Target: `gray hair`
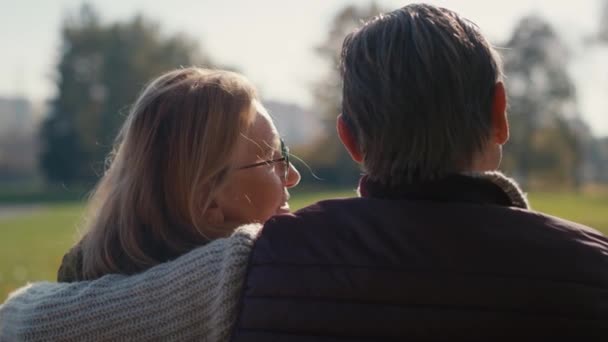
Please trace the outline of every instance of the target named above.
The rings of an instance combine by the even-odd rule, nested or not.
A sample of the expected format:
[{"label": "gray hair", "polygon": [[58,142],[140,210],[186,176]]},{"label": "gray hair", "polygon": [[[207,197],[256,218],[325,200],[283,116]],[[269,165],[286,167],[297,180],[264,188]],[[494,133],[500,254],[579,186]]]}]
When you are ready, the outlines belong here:
[{"label": "gray hair", "polygon": [[343,75],[343,115],[356,137],[364,158],[363,166],[369,177],[385,184],[394,185],[429,180],[466,169],[476,154],[486,143],[491,131],[491,109],[495,85],[503,77],[500,58],[475,24],[452,11],[427,4],[413,4],[372,19],[344,39],[341,57],[341,68]]}]

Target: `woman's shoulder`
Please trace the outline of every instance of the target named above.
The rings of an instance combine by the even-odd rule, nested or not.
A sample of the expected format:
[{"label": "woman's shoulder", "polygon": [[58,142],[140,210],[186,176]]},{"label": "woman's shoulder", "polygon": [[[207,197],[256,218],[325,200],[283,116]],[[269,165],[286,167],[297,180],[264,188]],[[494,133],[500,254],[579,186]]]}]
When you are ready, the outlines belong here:
[{"label": "woman's shoulder", "polygon": [[82,248],[80,242],[74,246],[64,255],[60,266],[58,271],[57,278],[57,282],[74,282],[84,280],[83,273],[83,259]]},{"label": "woman's shoulder", "polygon": [[[74,246],[64,255],[57,274],[57,282],[74,282],[86,280],[83,275],[83,256],[82,245],[79,243]],[[253,245],[253,243],[257,238],[262,226],[256,223],[243,225],[235,229],[235,230],[228,239],[229,245],[237,245],[245,247],[244,252]],[[204,253],[208,250],[204,245],[198,248],[199,249],[198,253]]]}]

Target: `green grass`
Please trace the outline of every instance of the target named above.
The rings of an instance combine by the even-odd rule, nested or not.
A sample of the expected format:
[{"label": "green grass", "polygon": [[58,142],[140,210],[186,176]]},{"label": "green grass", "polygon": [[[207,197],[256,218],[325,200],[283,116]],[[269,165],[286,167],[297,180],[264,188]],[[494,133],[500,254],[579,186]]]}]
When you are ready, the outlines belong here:
[{"label": "green grass", "polygon": [[292,196],[289,202],[291,210],[294,211],[311,204],[323,199],[338,198],[352,197],[356,197],[356,190],[354,186],[352,189],[328,190],[313,191],[309,189],[305,190],[300,190],[296,188],[290,191]]},{"label": "green grass", "polygon": [[52,205],[42,209],[36,210],[33,214],[0,219],[0,302],[12,290],[28,281],[49,280],[56,280],[56,272],[63,255],[76,240],[76,228],[81,218],[82,204],[72,204]]},{"label": "green grass", "polygon": [[[57,270],[63,255],[75,241],[77,234],[77,227],[81,220],[83,205],[78,202],[60,204],[52,204],[31,214],[7,218],[0,218],[0,303],[4,300],[9,292],[23,285],[27,282],[45,280],[55,280]],[[582,195],[570,193],[534,193],[529,196],[533,209],[562,217],[591,226],[608,234],[608,194],[598,195]],[[321,199],[341,197],[351,197],[355,195],[354,189],[344,190],[315,192],[307,191],[293,191],[291,206],[295,210]]]},{"label": "green grass", "polygon": [[533,210],[551,214],[557,216],[589,226],[599,230],[608,236],[608,193],[582,195],[571,193],[533,193],[529,195],[529,200]]}]

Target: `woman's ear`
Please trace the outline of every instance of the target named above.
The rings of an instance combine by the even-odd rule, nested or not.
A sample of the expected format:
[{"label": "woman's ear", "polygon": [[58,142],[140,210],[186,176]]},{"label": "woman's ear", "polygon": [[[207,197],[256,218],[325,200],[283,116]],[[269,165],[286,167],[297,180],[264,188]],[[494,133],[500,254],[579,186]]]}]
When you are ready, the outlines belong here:
[{"label": "woman's ear", "polygon": [[337,125],[336,123],[337,131],[338,135],[342,143],[350,155],[353,160],[358,163],[362,163],[363,159],[363,156],[360,150],[354,135],[350,128],[344,120],[344,119],[341,113],[337,119]]},{"label": "woman's ear", "polygon": [[223,225],[225,220],[223,211],[222,210],[215,200],[214,199],[206,210],[203,216],[206,222],[212,226],[219,226]]},{"label": "woman's ear", "polygon": [[507,97],[503,82],[497,82],[494,89],[492,108],[492,135],[495,143],[502,145],[508,141],[509,137],[509,128],[507,116]]}]

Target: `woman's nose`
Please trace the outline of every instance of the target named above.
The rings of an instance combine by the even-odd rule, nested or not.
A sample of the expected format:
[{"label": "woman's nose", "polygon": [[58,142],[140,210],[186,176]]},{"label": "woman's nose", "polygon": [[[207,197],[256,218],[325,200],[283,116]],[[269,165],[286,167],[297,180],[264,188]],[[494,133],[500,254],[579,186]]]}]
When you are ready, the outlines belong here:
[{"label": "woman's nose", "polygon": [[285,181],[285,185],[287,188],[291,188],[296,186],[300,181],[301,177],[298,171],[293,164],[289,163],[289,169]]}]

